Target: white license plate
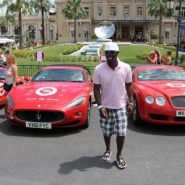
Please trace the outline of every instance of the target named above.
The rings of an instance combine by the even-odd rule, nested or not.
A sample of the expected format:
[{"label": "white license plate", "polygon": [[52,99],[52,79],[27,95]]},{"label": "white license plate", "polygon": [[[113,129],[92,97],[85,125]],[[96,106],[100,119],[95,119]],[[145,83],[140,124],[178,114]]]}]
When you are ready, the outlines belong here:
[{"label": "white license plate", "polygon": [[47,129],[51,129],[52,127],[51,128],[51,123],[37,122],[26,122],[26,127],[31,128],[36,128]]},{"label": "white license plate", "polygon": [[185,111],[177,110],[176,112],[176,116],[179,117],[185,117]]}]

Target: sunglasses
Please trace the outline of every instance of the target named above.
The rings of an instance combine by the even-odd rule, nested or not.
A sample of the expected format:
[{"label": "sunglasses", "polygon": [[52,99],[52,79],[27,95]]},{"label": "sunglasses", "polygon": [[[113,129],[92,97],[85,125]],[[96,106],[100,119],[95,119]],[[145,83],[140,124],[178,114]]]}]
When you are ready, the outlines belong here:
[{"label": "sunglasses", "polygon": [[116,51],[113,51],[109,50],[111,51],[105,51],[105,55],[115,55],[119,52]]}]

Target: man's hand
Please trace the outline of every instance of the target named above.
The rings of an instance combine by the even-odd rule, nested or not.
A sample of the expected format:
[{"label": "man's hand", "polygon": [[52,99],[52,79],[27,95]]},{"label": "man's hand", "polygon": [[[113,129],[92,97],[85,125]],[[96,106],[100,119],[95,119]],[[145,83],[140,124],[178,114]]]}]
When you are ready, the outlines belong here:
[{"label": "man's hand", "polygon": [[127,115],[130,116],[132,114],[133,110],[133,103],[128,103],[127,110]]},{"label": "man's hand", "polygon": [[109,114],[107,110],[105,109],[107,108],[101,107],[99,110],[101,117],[106,118],[104,119],[108,119],[109,118]]}]

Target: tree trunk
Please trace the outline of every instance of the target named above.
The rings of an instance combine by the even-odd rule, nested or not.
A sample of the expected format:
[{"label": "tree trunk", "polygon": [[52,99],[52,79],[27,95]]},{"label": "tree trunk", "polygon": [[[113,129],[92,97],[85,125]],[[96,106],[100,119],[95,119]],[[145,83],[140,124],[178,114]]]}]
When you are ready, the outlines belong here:
[{"label": "tree trunk", "polygon": [[76,41],[77,34],[76,36],[77,30],[76,32],[77,26],[76,27],[77,22],[76,17],[74,19],[74,43],[76,43],[77,39]]},{"label": "tree trunk", "polygon": [[159,18],[159,44],[162,44],[162,13],[160,13]]},{"label": "tree trunk", "polygon": [[42,18],[42,44],[45,45],[45,29],[44,20],[44,16],[45,10],[44,12],[44,8],[42,5],[41,10],[41,12],[42,16],[41,14]]},{"label": "tree trunk", "polygon": [[23,49],[23,40],[22,27],[22,10],[20,10],[19,13],[19,45],[20,49]]}]

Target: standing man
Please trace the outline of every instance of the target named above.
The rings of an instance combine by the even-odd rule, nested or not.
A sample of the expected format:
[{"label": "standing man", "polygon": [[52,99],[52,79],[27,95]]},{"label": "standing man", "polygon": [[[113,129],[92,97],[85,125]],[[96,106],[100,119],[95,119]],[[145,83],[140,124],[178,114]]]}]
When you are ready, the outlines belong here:
[{"label": "standing man", "polygon": [[133,103],[132,80],[132,75],[130,66],[127,64],[122,62],[118,59],[119,49],[118,44],[111,42],[105,44],[105,54],[107,61],[98,65],[95,69],[94,76],[94,91],[95,99],[97,103],[100,115],[100,125],[102,129],[106,148],[105,152],[102,156],[102,159],[106,161],[110,161],[112,152],[110,146],[112,133],[117,135],[116,141],[117,145],[116,166],[120,169],[126,168],[126,163],[122,156],[122,151],[125,139],[127,126],[126,102],[128,102],[128,113],[131,113],[133,109]]}]

